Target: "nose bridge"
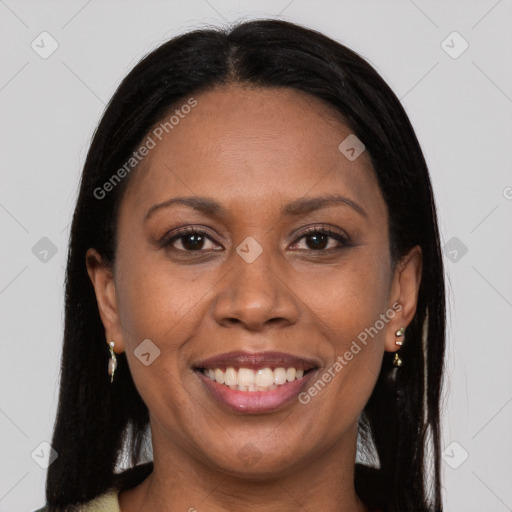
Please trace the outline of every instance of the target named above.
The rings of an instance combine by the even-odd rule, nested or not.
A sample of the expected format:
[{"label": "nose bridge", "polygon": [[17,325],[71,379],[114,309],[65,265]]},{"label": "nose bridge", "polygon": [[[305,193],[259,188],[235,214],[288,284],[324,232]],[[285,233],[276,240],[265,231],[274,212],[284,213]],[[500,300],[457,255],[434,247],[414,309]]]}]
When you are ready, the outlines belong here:
[{"label": "nose bridge", "polygon": [[298,308],[292,292],[282,281],[284,277],[278,257],[269,246],[270,241],[261,237],[259,242],[253,237],[249,236],[242,241],[230,255],[230,265],[232,269],[218,297],[215,314],[217,321],[222,324],[242,323],[248,328],[255,330],[261,329],[265,324],[272,322],[294,323],[298,316]]},{"label": "nose bridge", "polygon": [[248,295],[253,295],[255,299],[261,301],[264,296],[270,298],[275,297],[276,293],[276,275],[275,271],[276,263],[276,256],[272,254],[268,241],[265,248],[252,237],[247,237],[244,241],[237,246],[233,259],[234,269],[236,276],[235,282],[241,287],[241,291]]}]

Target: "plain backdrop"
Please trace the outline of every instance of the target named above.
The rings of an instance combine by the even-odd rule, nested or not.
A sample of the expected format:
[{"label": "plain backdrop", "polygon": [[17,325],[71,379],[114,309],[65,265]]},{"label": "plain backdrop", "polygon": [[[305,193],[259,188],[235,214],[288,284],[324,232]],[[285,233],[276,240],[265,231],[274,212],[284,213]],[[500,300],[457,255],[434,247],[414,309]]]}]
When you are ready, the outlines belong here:
[{"label": "plain backdrop", "polygon": [[32,1],[0,0],[0,172],[1,269],[0,274],[1,338],[0,411],[0,512],[30,511],[44,504],[44,460],[48,455],[57,397],[63,322],[63,283],[70,221],[80,173],[90,139],[105,106],[124,76],[147,53],[166,39],[193,28],[263,17],[278,17],[316,28],[359,52],[376,67],[401,100],[410,117],[429,164],[438,205],[448,281],[449,315],[447,366],[443,421],[443,463],[445,507],[448,512],[503,512],[512,510],[512,371],[512,256],[512,180],[511,163],[512,127],[512,0],[446,1],[408,0],[321,1],[285,0],[263,1],[194,0],[190,1]]}]

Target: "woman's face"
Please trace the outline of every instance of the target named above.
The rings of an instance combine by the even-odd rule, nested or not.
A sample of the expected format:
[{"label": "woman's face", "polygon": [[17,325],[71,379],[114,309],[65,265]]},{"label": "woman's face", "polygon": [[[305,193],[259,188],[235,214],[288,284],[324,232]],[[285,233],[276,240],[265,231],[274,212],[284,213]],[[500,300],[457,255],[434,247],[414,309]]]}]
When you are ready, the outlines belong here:
[{"label": "woman's face", "polygon": [[[160,445],[212,467],[239,474],[276,474],[308,464],[335,447],[354,445],[357,421],[375,385],[385,350],[395,351],[395,331],[409,322],[415,310],[422,258],[417,248],[396,268],[390,260],[387,208],[375,178],[367,151],[358,155],[340,144],[352,133],[325,105],[313,97],[288,89],[251,88],[228,85],[193,96],[198,103],[159,139],[150,133],[156,144],[134,172],[120,206],[114,274],[101,264],[94,251],[89,251],[88,266],[96,291],[107,338],[115,341],[116,352],[125,351],[134,381],[149,410],[155,451]],[[209,368],[215,381],[200,371]],[[225,354],[222,361],[206,361]],[[185,227],[193,233],[180,233]]]}]

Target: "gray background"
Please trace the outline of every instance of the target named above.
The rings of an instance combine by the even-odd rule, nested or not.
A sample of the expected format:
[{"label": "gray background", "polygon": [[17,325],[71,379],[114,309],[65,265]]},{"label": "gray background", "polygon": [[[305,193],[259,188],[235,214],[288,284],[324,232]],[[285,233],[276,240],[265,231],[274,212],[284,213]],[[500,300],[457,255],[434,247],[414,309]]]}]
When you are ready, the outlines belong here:
[{"label": "gray background", "polygon": [[[56,409],[63,316],[63,283],[69,225],[81,168],[91,136],[106,104],[121,80],[140,57],[170,37],[196,27],[258,17],[281,17],[319,30],[360,52],[377,68],[403,102],[427,157],[438,203],[448,277],[449,311],[447,374],[443,428],[445,501],[446,511],[512,511],[511,467],[512,453],[512,342],[512,281],[511,260],[512,178],[509,149],[512,142],[512,0],[490,0],[439,2],[423,0],[379,1],[250,1],[198,0],[185,2],[83,1],[55,2],[0,0],[0,105],[1,175],[0,202],[1,242],[0,295],[1,318],[0,429],[0,512],[30,511],[42,505],[45,471],[40,465],[51,455],[44,441],[49,441]],[[41,32],[47,31],[59,46],[46,60],[39,53],[51,50],[52,40]]]}]

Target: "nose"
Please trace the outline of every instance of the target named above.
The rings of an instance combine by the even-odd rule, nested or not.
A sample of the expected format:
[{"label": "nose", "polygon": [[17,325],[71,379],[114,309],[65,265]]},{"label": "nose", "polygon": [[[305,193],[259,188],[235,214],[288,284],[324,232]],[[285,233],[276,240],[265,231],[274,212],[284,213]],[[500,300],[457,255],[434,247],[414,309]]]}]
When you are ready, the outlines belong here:
[{"label": "nose", "polygon": [[214,314],[216,322],[223,327],[242,326],[249,331],[263,331],[270,326],[284,326],[291,325],[297,322],[300,312],[298,299],[294,294],[287,280],[287,274],[282,265],[277,260],[277,256],[271,254],[270,250],[264,249],[260,256],[252,262],[245,261],[238,253],[234,252],[228,264],[233,265],[231,269],[223,280],[214,304]]}]

